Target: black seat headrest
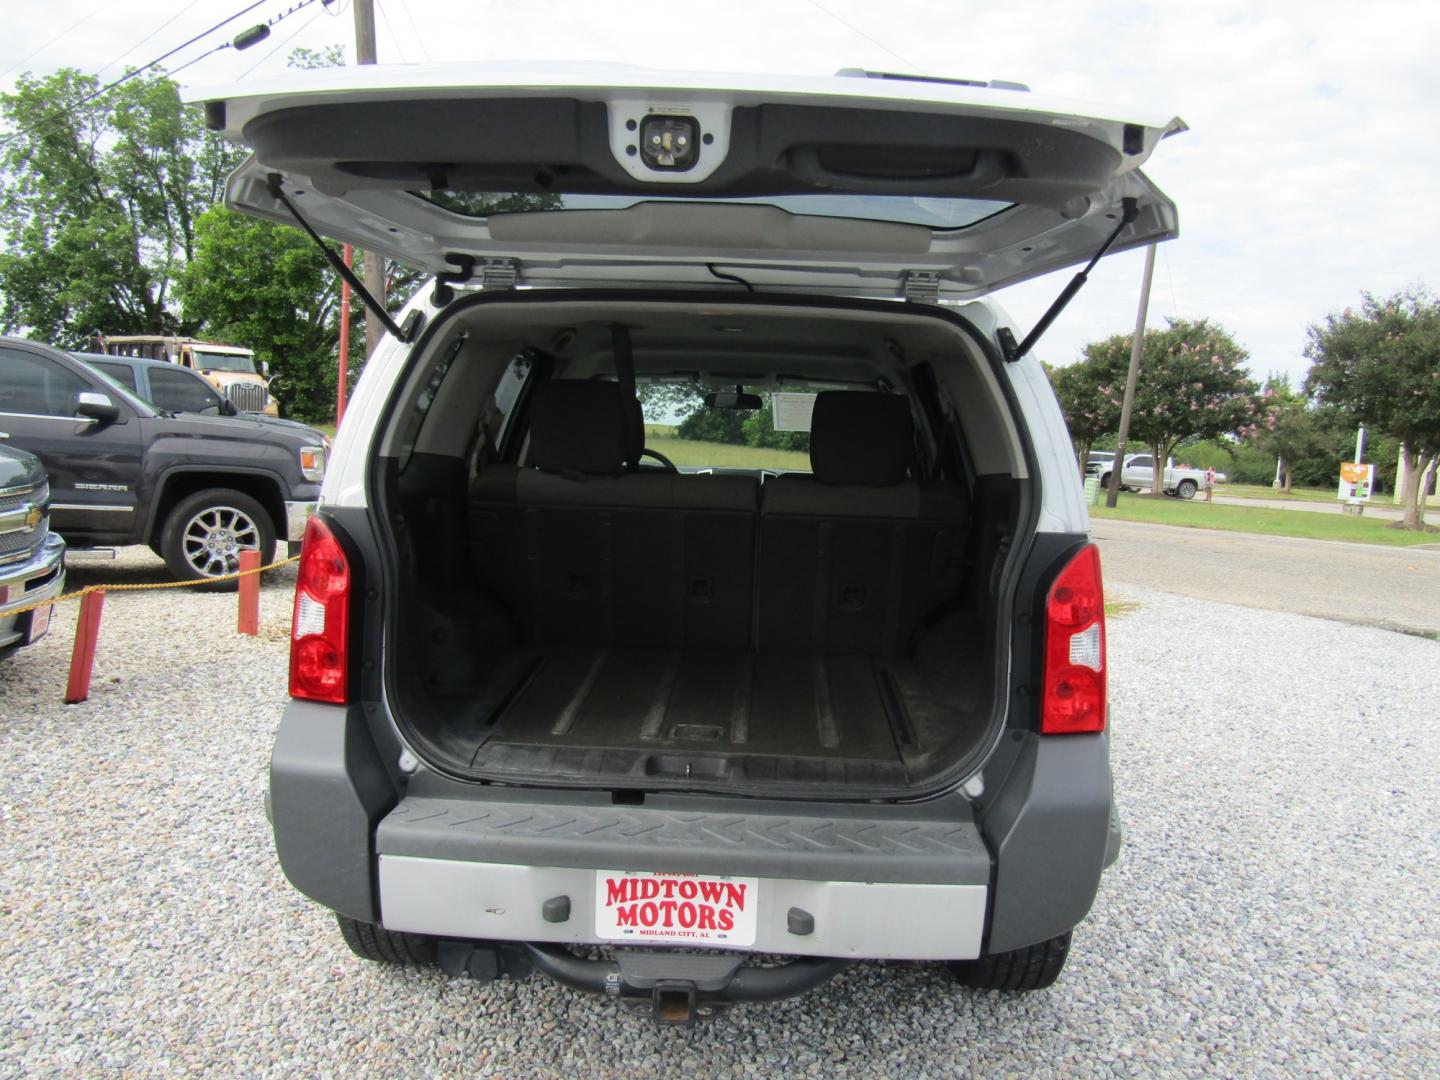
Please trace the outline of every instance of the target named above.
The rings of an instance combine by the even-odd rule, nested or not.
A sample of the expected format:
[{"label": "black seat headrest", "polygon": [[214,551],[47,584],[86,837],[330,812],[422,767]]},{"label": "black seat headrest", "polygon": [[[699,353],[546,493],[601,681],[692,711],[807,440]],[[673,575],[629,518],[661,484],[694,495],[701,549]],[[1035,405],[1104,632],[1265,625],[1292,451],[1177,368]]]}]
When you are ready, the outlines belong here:
[{"label": "black seat headrest", "polygon": [[573,472],[591,475],[615,475],[622,472],[626,451],[626,418],[618,385],[613,382],[581,380],[547,381],[536,387],[530,423],[532,465],[547,472]]},{"label": "black seat headrest", "polygon": [[904,482],[914,451],[914,426],[908,398],[902,395],[863,391],[826,391],[817,394],[812,415],[810,458],[814,475],[821,483],[835,485],[890,486]]}]

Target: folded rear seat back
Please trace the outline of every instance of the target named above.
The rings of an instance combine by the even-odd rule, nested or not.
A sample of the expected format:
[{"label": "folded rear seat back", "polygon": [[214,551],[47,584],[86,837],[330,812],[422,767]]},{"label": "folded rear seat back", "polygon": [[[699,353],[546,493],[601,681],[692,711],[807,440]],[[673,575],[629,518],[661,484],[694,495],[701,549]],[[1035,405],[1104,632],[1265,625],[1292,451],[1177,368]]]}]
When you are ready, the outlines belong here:
[{"label": "folded rear seat back", "polygon": [[969,503],[962,487],[907,478],[914,455],[914,425],[907,397],[876,392],[828,391],[816,396],[810,441],[813,475],[783,474],[766,482],[762,494],[757,645],[764,652],[849,653],[896,656],[908,653],[927,616],[953,599],[962,581]]},{"label": "folded rear seat back", "polygon": [[486,586],[507,604],[527,643],[746,649],[753,617],[755,531],[759,486],[752,478],[681,475],[657,471],[625,472],[627,445],[626,408],[616,382],[559,380],[537,386],[530,427],[532,467],[487,466],[471,491],[471,533],[476,569]]}]

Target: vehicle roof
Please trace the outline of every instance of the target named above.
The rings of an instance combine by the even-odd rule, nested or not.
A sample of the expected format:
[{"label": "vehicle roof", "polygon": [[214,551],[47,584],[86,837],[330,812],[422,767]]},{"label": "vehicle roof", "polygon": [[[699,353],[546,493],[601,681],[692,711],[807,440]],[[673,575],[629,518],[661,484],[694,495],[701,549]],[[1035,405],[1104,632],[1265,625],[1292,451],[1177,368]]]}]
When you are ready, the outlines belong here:
[{"label": "vehicle roof", "polygon": [[161,343],[173,345],[188,345],[200,347],[208,351],[245,355],[253,355],[254,350],[246,347],[221,344],[188,337],[165,335],[107,335],[104,339],[108,342],[126,344],[137,343]]},{"label": "vehicle roof", "polygon": [[918,102],[984,108],[999,114],[1031,112],[1083,113],[1099,122],[1142,122],[1155,130],[1184,131],[1184,122],[1155,109],[1137,117],[1136,109],[1034,93],[1021,84],[1009,82],[905,77],[848,69],[829,75],[683,71],[616,63],[551,61],[465,62],[347,67],[293,71],[248,83],[187,87],[181,96],[186,102],[227,101],[226,127],[236,131],[277,97],[284,98],[300,86],[316,95],[314,100],[345,101],[357,93],[387,95],[398,90],[423,97],[462,96],[470,86],[485,85],[508,88],[518,93],[591,92],[601,94],[620,89],[655,91],[680,87],[729,93],[746,100],[816,99]]}]

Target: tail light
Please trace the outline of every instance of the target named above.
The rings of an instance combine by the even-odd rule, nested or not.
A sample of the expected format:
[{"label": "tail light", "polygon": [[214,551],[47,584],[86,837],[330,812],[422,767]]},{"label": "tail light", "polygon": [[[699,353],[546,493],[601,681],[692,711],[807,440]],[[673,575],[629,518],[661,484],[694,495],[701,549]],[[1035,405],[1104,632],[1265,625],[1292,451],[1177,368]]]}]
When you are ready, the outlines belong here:
[{"label": "tail light", "polygon": [[347,654],[347,634],[350,573],[348,561],[336,538],[320,518],[312,516],[307,523],[299,566],[293,617],[290,662],[290,693],[293,698],[344,704],[348,679]]},{"label": "tail light", "polygon": [[1046,600],[1045,657],[1041,723],[1041,734],[1092,733],[1103,731],[1106,723],[1106,657],[1103,590],[1099,552],[1093,544],[1084,548],[1066,565],[1052,585]]}]

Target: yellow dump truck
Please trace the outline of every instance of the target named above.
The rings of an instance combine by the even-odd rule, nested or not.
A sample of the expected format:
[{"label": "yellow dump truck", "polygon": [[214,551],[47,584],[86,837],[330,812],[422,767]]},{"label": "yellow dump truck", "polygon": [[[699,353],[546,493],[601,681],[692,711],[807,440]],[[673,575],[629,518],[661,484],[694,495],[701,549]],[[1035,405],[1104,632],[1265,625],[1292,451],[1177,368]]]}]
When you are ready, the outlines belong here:
[{"label": "yellow dump truck", "polygon": [[139,357],[176,363],[196,370],[229,399],[239,411],[278,416],[278,410],[267,381],[268,370],[258,370],[253,351],[243,347],[218,344],[185,337],[157,335],[127,335],[100,338],[101,349],[109,355]]}]

